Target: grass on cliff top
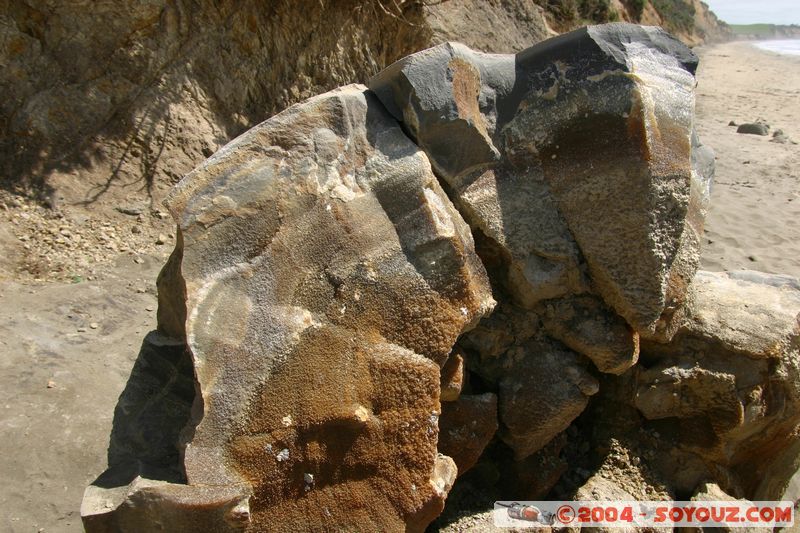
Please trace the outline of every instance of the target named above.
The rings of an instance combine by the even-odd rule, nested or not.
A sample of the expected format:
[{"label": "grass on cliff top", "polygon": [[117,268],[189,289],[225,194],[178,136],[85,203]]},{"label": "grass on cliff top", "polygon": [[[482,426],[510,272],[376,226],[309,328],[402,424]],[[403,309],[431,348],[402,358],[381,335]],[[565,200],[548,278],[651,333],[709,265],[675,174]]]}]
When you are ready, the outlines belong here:
[{"label": "grass on cliff top", "polygon": [[651,4],[663,19],[666,29],[673,31],[692,33],[695,26],[695,8],[693,4],[685,0],[651,0]]},{"label": "grass on cliff top", "polygon": [[611,5],[610,0],[534,0],[540,7],[544,8],[549,21],[557,31],[564,32],[584,25],[611,22],[619,20],[619,14]]},{"label": "grass on cliff top", "polygon": [[744,25],[740,24],[730,24],[729,26],[735,35],[749,35],[770,36],[774,35],[776,28],[774,24],[748,24]]}]

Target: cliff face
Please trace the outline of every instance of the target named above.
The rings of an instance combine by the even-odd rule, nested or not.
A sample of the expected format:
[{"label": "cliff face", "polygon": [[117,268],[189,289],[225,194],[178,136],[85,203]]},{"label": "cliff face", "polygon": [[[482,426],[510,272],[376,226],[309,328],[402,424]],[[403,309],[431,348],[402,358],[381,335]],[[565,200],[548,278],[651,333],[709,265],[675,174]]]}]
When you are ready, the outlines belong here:
[{"label": "cliff face", "polygon": [[557,33],[548,26],[545,10],[531,1],[519,0],[450,0],[432,4],[425,7],[425,22],[431,31],[430,43],[435,44],[448,41],[457,41],[484,52],[501,53],[515,53]]},{"label": "cliff face", "polygon": [[426,46],[431,36],[420,4],[402,1],[393,12],[376,2],[340,1],[259,2],[158,0],[151,2],[74,2],[6,0],[0,20],[0,87],[7,96],[0,105],[1,150],[4,176],[13,180],[61,185],[68,181],[74,190],[61,191],[68,203],[113,187],[119,182],[135,181],[153,192],[161,182],[172,183],[233,136],[296,101],[350,81],[364,79],[396,59]]},{"label": "cliff face", "polygon": [[729,39],[731,35],[730,29],[725,23],[720,21],[704,2],[697,0],[662,0],[653,4],[661,19],[660,25],[672,32],[682,40],[692,46],[706,43],[723,41]]},{"label": "cliff face", "polygon": [[567,31],[586,24],[621,21],[661,26],[678,37],[687,44],[692,46],[712,41],[724,40],[729,36],[730,30],[727,25],[719,21],[707,5],[699,0],[566,0],[562,1],[548,0],[537,0],[544,10],[549,23],[559,31]]},{"label": "cliff face", "polygon": [[[554,17],[555,3],[541,6],[521,0],[453,0],[429,5],[420,1],[303,0],[288,2],[155,0],[147,2],[97,2],[41,0],[0,0],[0,89],[6,97],[0,104],[0,153],[4,187],[38,190],[50,204],[91,202],[95,209],[117,205],[119,198],[149,200],[155,206],[169,186],[231,138],[291,104],[346,83],[363,82],[396,59],[445,40],[457,40],[479,50],[512,53],[554,34],[551,26],[564,31]],[[586,11],[590,17],[634,20],[629,1],[617,8]],[[643,23],[663,24],[649,2],[641,19]],[[696,32],[685,35],[688,42],[699,42],[707,33]],[[708,12],[697,9],[698,28]],[[586,20],[578,18],[566,25],[579,25]]]}]

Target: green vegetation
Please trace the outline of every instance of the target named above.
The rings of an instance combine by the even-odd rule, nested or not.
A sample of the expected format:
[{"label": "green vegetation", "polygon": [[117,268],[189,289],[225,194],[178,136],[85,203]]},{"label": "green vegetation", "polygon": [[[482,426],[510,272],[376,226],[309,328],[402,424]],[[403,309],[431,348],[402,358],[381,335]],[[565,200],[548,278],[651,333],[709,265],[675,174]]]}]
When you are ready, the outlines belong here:
[{"label": "green vegetation", "polygon": [[610,6],[610,0],[534,0],[537,4],[544,8],[550,19],[559,31],[565,31],[583,25],[619,21],[619,14]]},{"label": "green vegetation", "polygon": [[567,30],[578,18],[577,2],[573,0],[564,2],[557,0],[535,0],[536,3],[542,7],[556,26],[556,30]]},{"label": "green vegetation", "polygon": [[769,24],[761,23],[763,24],[729,25],[734,36],[740,36],[748,38],[766,39],[771,38],[791,38],[795,39],[800,37],[800,25],[783,25]]},{"label": "green vegetation", "polygon": [[[621,18],[611,5],[610,0],[535,0],[536,3],[545,9],[549,20],[557,31],[566,31],[582,25],[617,21]],[[676,33],[687,33],[691,34],[695,32],[695,6],[690,0],[649,0],[652,5],[664,21],[664,25],[667,30]],[[621,0],[633,21],[640,21],[647,5],[648,0]]]},{"label": "green vegetation", "polygon": [[636,21],[640,21],[645,7],[647,3],[647,0],[624,0],[624,3],[633,19]]},{"label": "green vegetation", "polygon": [[781,30],[786,30],[800,32],[800,26],[795,25],[789,26],[779,26],[775,24],[728,24],[735,35],[755,35],[759,37],[773,37],[781,33]]},{"label": "green vegetation", "polygon": [[694,5],[683,0],[650,0],[653,6],[658,12],[664,20],[664,24],[668,30],[672,31],[692,33],[695,25],[694,19],[695,11]]},{"label": "green vegetation", "polygon": [[613,8],[611,8],[609,0],[579,0],[579,10],[581,18],[597,22],[608,22],[618,20],[619,16]]},{"label": "green vegetation", "polygon": [[776,32],[776,26],[773,24],[755,24],[739,25],[731,24],[730,27],[735,35],[752,35],[768,37],[769,36],[773,36]]}]

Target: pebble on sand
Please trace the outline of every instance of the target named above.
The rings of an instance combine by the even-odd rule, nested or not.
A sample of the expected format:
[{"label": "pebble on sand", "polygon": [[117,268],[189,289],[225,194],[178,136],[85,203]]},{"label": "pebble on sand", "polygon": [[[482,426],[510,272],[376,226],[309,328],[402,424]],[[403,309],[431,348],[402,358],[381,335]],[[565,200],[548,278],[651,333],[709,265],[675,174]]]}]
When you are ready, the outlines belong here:
[{"label": "pebble on sand", "polygon": [[752,123],[744,123],[738,126],[737,133],[759,135],[764,136],[768,135],[770,127],[769,125],[764,123],[758,122]]}]

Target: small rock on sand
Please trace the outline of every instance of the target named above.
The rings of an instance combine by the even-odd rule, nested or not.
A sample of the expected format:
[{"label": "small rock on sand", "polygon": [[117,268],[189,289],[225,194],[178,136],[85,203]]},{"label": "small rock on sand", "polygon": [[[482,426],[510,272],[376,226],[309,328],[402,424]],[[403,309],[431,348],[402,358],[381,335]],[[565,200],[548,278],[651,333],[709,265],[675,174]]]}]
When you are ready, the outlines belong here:
[{"label": "small rock on sand", "polygon": [[772,140],[771,138],[770,141],[771,142],[782,144],[797,144],[796,142],[791,140],[784,132],[783,130],[779,129],[773,132]]},{"label": "small rock on sand", "polygon": [[764,136],[768,135],[769,129],[769,125],[758,122],[753,123],[744,123],[738,126],[737,133],[759,135]]}]

